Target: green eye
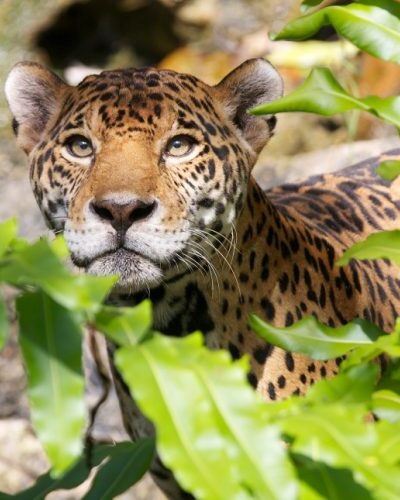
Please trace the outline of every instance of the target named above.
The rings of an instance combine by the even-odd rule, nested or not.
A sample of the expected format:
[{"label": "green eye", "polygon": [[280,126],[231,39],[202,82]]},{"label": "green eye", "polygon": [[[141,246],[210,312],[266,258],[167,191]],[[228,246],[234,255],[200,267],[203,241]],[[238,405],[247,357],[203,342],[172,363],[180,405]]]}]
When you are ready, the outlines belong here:
[{"label": "green eye", "polygon": [[76,135],[69,138],[66,142],[66,147],[69,153],[74,156],[78,158],[87,158],[93,155],[93,148],[92,144],[90,140],[80,135]]},{"label": "green eye", "polygon": [[172,138],[168,143],[166,149],[166,155],[173,157],[182,157],[190,153],[194,146],[196,141],[192,138],[188,136],[183,135],[179,135]]}]

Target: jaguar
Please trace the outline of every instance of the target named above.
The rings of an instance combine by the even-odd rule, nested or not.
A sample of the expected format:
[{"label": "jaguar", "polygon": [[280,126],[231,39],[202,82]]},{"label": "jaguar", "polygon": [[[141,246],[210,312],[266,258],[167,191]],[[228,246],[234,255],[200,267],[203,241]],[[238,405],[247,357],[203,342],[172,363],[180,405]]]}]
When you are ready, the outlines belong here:
[{"label": "jaguar", "polygon": [[[341,360],[317,361],[296,353],[286,352],[263,341],[247,325],[250,311],[276,326],[288,326],[309,314],[333,327],[363,317],[389,332],[400,313],[400,273],[390,261],[352,261],[343,268],[334,264],[346,248],[376,231],[399,228],[399,200],[391,194],[390,183],[376,175],[376,167],[383,158],[400,158],[400,148],[332,174],[316,176],[297,184],[287,184],[264,192],[250,174],[258,156],[274,132],[276,116],[257,116],[247,113],[251,107],[278,99],[283,93],[282,80],[275,68],[262,58],[245,61],[213,87],[190,75],[152,68],[115,70],[89,76],[76,86],[70,86],[43,66],[30,62],[19,63],[10,72],[5,88],[18,144],[29,157],[31,185],[38,204],[50,229],[64,234],[74,265],[96,276],[116,274],[120,277],[109,300],[130,306],[149,296],[153,303],[155,327],[167,335],[180,336],[200,328],[209,347],[227,349],[235,360],[247,352],[252,362],[248,380],[267,401],[303,393],[319,378],[335,375]],[[123,380],[114,367],[114,377],[126,428],[132,439],[153,432],[151,424],[140,414]],[[188,498],[158,459],[152,469],[154,477],[169,498]]]}]

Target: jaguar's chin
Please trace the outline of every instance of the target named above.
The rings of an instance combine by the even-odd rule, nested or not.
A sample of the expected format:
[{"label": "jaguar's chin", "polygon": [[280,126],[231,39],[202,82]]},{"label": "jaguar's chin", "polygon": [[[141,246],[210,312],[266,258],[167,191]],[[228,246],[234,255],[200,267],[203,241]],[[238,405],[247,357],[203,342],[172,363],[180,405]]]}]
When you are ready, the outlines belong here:
[{"label": "jaguar's chin", "polygon": [[136,293],[143,290],[147,290],[160,284],[163,277],[163,273],[159,266],[145,257],[134,252],[122,248],[98,257],[93,260],[85,266],[86,272],[93,275],[102,276],[116,275],[120,278],[114,287],[114,292],[128,294]]}]

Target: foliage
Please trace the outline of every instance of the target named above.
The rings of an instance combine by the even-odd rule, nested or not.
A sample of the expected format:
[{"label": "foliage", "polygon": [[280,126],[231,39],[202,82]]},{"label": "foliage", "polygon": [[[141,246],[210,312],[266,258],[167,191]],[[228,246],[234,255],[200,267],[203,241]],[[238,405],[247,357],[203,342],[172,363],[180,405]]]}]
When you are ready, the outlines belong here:
[{"label": "foliage", "polygon": [[252,113],[258,115],[295,111],[313,112],[322,115],[328,116],[355,109],[365,111],[375,115],[400,128],[400,97],[393,97],[381,98],[372,96],[363,98],[356,98],[347,93],[337,81],[329,70],[325,68],[320,68],[313,70],[304,83],[290,94],[278,100],[266,104],[262,104],[252,109]]},{"label": "foliage", "polygon": [[112,499],[121,494],[138,481],[147,472],[154,457],[154,443],[153,439],[143,439],[133,443],[127,442],[118,444],[112,448],[109,447],[109,458],[102,466],[94,478],[91,489],[83,498],[85,500]]},{"label": "foliage", "polygon": [[288,351],[301,352],[316,359],[323,360],[331,359],[342,355],[353,349],[362,345],[372,346],[375,340],[382,334],[376,326],[364,320],[356,320],[351,323],[335,328],[327,326],[316,320],[315,316],[310,316],[303,319],[288,327],[281,328],[268,324],[255,315],[251,315],[249,319],[249,323],[253,330],[268,342],[272,344],[280,347]]},{"label": "foliage", "polygon": [[[15,495],[0,494],[0,499],[35,500],[42,500],[50,493],[57,490],[68,490],[76,487],[83,483],[88,478],[92,468],[96,466],[100,466],[92,487],[84,498],[96,499],[100,498],[107,500],[122,492],[137,481],[146,471],[154,456],[154,439],[142,439],[135,443],[127,442],[118,443],[113,445],[98,445],[92,450],[90,466],[86,457],[80,458],[62,477],[54,478],[50,472],[39,477],[33,486]],[[100,490],[103,495],[98,495]]]},{"label": "foliage", "polygon": [[384,231],[371,234],[364,240],[355,244],[347,250],[344,253],[337,263],[339,265],[345,265],[352,259],[371,259],[388,258],[400,265],[400,230],[393,230],[391,231]]},{"label": "foliage", "polygon": [[137,345],[148,333],[152,325],[152,309],[150,300],[145,300],[135,308],[129,308],[119,307],[119,308],[104,306],[102,308],[95,317],[94,324],[96,328],[104,333],[114,342],[120,346],[124,346]]},{"label": "foliage", "polygon": [[[33,425],[52,465],[51,473],[39,479],[33,488],[22,494],[21,498],[34,498],[38,492],[49,489],[73,487],[85,480],[89,472],[85,460],[79,459],[83,451],[83,432],[86,425],[84,401],[84,380],[81,363],[82,351],[82,332],[85,324],[92,324],[105,331],[117,342],[122,338],[130,339],[142,336],[151,324],[151,311],[149,303],[144,303],[134,309],[115,309],[101,304],[114,282],[115,278],[96,278],[83,275],[75,275],[67,270],[60,259],[65,253],[65,245],[60,238],[50,243],[44,239],[32,244],[16,238],[16,221],[7,221],[0,225],[1,256],[0,261],[0,282],[15,286],[19,292],[16,302],[20,331],[19,340],[27,373],[27,389]],[[153,456],[153,442],[148,440],[139,442],[135,447],[128,443],[115,449],[107,449],[107,453],[95,452],[93,463],[99,463],[109,455],[109,459],[98,472],[87,498],[98,498],[97,493],[107,482],[112,489],[107,498],[111,498],[136,482],[148,468]],[[4,342],[8,326],[5,305],[1,301],[0,318],[0,337]],[[116,471],[118,479],[111,484],[108,476],[111,471]]]},{"label": "foliage", "polygon": [[[82,431],[85,425],[84,384],[81,362],[81,327],[77,314],[62,307],[41,291],[31,293],[26,293],[18,298],[17,306],[20,328],[20,345],[27,368],[28,386],[28,396],[30,403],[32,421],[42,444],[53,464],[55,474],[62,472],[82,453]],[[64,419],[65,414],[69,416],[68,420]]]},{"label": "foliage", "polygon": [[[316,34],[323,26],[330,25],[344,38],[359,48],[383,60],[400,63],[400,7],[398,3],[392,0],[377,1],[367,0],[343,6],[332,6],[308,12],[322,3],[318,0],[305,0],[302,4],[303,10],[307,14],[290,22],[277,34],[271,37],[275,40],[303,40]],[[261,104],[250,111],[255,114],[264,114],[294,111],[302,111],[315,113],[323,115],[330,115],[355,109],[369,112],[398,127],[400,123],[400,97],[396,96],[383,98],[373,96],[358,98],[347,92],[326,68],[316,68],[301,86],[288,95],[271,103]]]},{"label": "foliage", "polygon": [[385,60],[400,63],[400,19],[383,9],[372,5],[368,6],[357,3],[353,3],[345,6],[330,6],[299,18],[286,25],[281,32],[272,38],[276,40],[302,40],[314,36],[324,25],[332,25],[338,33],[366,52]]},{"label": "foliage", "polygon": [[[400,494],[400,441],[396,438],[400,423],[400,394],[399,389],[400,327],[389,337],[367,322],[346,325],[336,332],[310,318],[285,330],[275,328],[252,316],[251,323],[260,335],[284,348],[325,359],[348,353],[336,379],[318,381],[304,397],[294,396],[284,401],[266,405],[247,383],[248,360],[231,361],[226,351],[207,351],[198,332],[181,339],[167,337],[151,330],[151,304],[147,301],[134,308],[115,308],[101,304],[108,291],[103,279],[78,280],[60,262],[65,250],[60,240],[50,243],[44,240],[31,244],[18,239],[15,230],[4,246],[3,256],[0,260],[1,278],[18,289],[17,305],[22,352],[28,375],[28,393],[32,415],[32,422],[52,465],[52,469],[27,490],[18,494],[16,498],[42,498],[52,490],[72,488],[86,479],[91,466],[101,464],[85,498],[113,498],[138,480],[148,468],[154,455],[152,439],[95,448],[89,457],[80,444],[84,425],[80,338],[84,325],[89,324],[104,332],[117,346],[116,363],[141,409],[156,425],[158,451],[165,464],[173,470],[179,483],[198,498],[316,499],[343,494],[344,485],[349,496],[357,498],[398,498]],[[379,377],[378,366],[372,361],[383,353],[391,355],[390,368],[384,377]],[[34,271],[43,261],[44,252],[48,254],[50,263],[39,280]],[[59,281],[68,296],[68,301],[48,285]],[[10,232],[10,222],[0,225],[0,240]],[[381,422],[374,422],[366,417],[372,409],[381,417]],[[24,262],[20,280],[15,279],[15,265]]]},{"label": "foliage", "polygon": [[379,165],[377,169],[377,173],[383,178],[387,180],[392,181],[399,175],[400,175],[400,161],[396,160],[388,160],[383,162]]},{"label": "foliage", "polygon": [[[357,4],[370,5],[375,6],[384,9],[392,14],[397,17],[400,17],[400,6],[397,0],[358,0]],[[312,9],[320,5],[325,0],[303,0],[300,8],[303,13],[309,12]]]},{"label": "foliage", "polygon": [[301,5],[301,10],[304,14],[305,13],[322,3],[325,0],[303,0],[303,1]]},{"label": "foliage", "polygon": [[141,408],[156,425],[158,431],[157,440],[159,453],[165,463],[174,470],[181,485],[198,498],[210,499],[225,498],[253,498],[290,499],[296,496],[296,484],[293,470],[279,436],[279,428],[275,425],[270,425],[268,408],[245,381],[248,364],[245,359],[232,363],[226,351],[210,352],[205,348],[200,334],[190,335],[183,339],[171,339],[159,334],[138,346],[120,349],[116,358],[118,366]]},{"label": "foliage", "polygon": [[79,311],[96,312],[114,282],[116,278],[108,277],[94,278],[90,276],[81,274],[77,275],[73,274],[64,267],[57,258],[56,252],[60,250],[59,245],[60,239],[52,247],[46,240],[41,240],[29,247],[17,240],[17,246],[12,253],[5,255],[0,263],[0,280],[16,286],[34,286],[42,289],[54,300],[69,309]]}]

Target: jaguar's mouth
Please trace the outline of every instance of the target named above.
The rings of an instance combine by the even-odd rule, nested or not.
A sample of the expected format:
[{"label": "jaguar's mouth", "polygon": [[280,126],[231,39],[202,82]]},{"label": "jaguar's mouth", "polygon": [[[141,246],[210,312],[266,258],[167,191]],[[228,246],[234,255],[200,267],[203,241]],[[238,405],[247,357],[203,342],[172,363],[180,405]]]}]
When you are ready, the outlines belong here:
[{"label": "jaguar's mouth", "polygon": [[74,264],[84,269],[90,274],[98,276],[118,275],[119,279],[114,289],[119,292],[132,293],[157,285],[161,282],[163,275],[162,269],[159,264],[150,258],[132,250],[121,247],[120,248],[104,252],[89,260],[76,257],[72,257]]},{"label": "jaguar's mouth", "polygon": [[118,246],[118,247],[109,249],[102,252],[94,256],[89,257],[78,255],[80,254],[71,253],[71,259],[75,266],[86,269],[97,260],[106,258],[111,257],[117,261],[122,260],[140,258],[151,260],[149,258],[134,250],[129,249],[123,246]]}]

